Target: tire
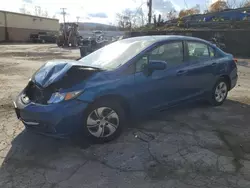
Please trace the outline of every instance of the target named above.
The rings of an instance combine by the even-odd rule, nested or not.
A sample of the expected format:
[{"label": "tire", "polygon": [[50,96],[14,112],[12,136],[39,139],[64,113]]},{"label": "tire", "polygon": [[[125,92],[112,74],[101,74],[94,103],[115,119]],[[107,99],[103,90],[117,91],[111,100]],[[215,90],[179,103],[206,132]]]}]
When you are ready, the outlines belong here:
[{"label": "tire", "polygon": [[[83,129],[83,134],[88,138],[93,141],[97,143],[103,143],[111,141],[117,138],[121,134],[125,124],[125,114],[124,110],[118,102],[114,102],[110,100],[100,100],[90,105],[87,109],[84,114]],[[103,117],[108,117],[108,119]],[[102,130],[101,132],[99,131]]]},{"label": "tire", "polygon": [[212,105],[215,106],[219,106],[223,104],[227,97],[229,89],[229,85],[228,81],[224,78],[223,77],[219,79],[214,86],[211,93],[210,98],[209,100]]}]

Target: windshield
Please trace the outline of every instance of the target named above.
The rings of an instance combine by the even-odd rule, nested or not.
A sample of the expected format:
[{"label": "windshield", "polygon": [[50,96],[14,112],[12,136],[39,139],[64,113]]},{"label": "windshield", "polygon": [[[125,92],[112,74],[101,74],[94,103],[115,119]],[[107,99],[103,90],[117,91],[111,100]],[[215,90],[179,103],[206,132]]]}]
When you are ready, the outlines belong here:
[{"label": "windshield", "polygon": [[86,56],[79,60],[81,62],[85,65],[87,66],[98,67],[105,69],[114,69],[122,65],[131,59],[136,55],[149,46],[155,41],[151,40],[135,40],[131,39],[127,39],[118,41],[108,45]]}]

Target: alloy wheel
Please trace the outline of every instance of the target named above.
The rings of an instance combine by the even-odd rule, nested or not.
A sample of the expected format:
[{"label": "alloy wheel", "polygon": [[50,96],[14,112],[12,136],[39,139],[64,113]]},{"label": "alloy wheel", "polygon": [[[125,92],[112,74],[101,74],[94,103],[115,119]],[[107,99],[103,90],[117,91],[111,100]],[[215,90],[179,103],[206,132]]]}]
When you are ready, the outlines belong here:
[{"label": "alloy wheel", "polygon": [[115,132],[119,125],[119,117],[117,113],[112,109],[108,107],[99,107],[91,112],[88,116],[87,121],[87,127],[89,132],[94,136],[98,138],[103,137],[108,137],[112,135]]},{"label": "alloy wheel", "polygon": [[224,100],[227,94],[227,89],[228,91],[227,86],[228,85],[224,82],[220,82],[217,86],[215,90],[215,100],[220,103],[221,102]]}]

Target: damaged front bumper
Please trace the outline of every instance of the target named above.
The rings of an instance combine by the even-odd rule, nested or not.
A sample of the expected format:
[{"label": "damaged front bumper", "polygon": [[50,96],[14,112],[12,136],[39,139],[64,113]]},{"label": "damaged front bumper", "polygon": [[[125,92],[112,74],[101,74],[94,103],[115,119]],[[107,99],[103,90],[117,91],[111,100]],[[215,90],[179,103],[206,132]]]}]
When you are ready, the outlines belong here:
[{"label": "damaged front bumper", "polygon": [[44,105],[31,102],[28,104],[24,104],[21,99],[21,93],[14,102],[15,111],[18,119],[22,121],[26,129],[37,133],[44,134],[50,136],[62,138],[66,138],[75,133],[83,126],[83,112],[87,107],[88,103],[82,101],[77,99],[61,102],[62,103]]}]

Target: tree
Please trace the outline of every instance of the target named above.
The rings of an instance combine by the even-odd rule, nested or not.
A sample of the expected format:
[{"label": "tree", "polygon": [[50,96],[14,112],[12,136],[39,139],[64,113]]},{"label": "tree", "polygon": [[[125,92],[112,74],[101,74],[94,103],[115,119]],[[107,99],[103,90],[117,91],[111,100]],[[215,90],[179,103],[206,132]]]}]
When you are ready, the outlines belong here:
[{"label": "tree", "polygon": [[177,18],[177,13],[175,9],[172,9],[172,10],[168,12],[166,16],[167,20],[172,20]]},{"label": "tree", "polygon": [[35,6],[35,15],[38,16],[42,16],[42,11],[40,6]]},{"label": "tree", "polygon": [[249,0],[245,2],[243,6],[244,7],[250,7],[250,0]]},{"label": "tree", "polygon": [[20,12],[24,14],[31,14],[26,8],[25,4],[23,4],[22,8],[19,9]]},{"label": "tree", "polygon": [[155,28],[157,25],[158,27],[163,25],[164,24],[164,20],[162,18],[160,13],[158,16],[158,20],[156,17],[156,15],[153,16],[154,24]]},{"label": "tree", "polygon": [[45,17],[49,17],[48,12],[46,9],[44,12],[43,10],[42,16]]},{"label": "tree", "polygon": [[140,25],[141,26],[145,25],[146,21],[146,17],[143,11],[142,7],[141,7],[137,9],[134,15],[136,20],[136,25]]},{"label": "tree", "polygon": [[190,15],[199,14],[200,12],[200,10],[195,7],[192,7],[194,8],[183,10],[182,9],[179,13],[179,16],[180,18],[186,16]]},{"label": "tree", "polygon": [[43,10],[40,6],[35,6],[34,14],[37,16],[45,17],[49,17],[48,12],[47,10]]},{"label": "tree", "polygon": [[116,15],[118,23],[119,28],[124,29],[131,29],[132,25],[132,11],[129,9],[125,9],[125,10],[121,12],[123,13],[119,13]]},{"label": "tree", "polygon": [[229,9],[233,9],[241,7],[242,1],[242,0],[241,1],[235,0],[223,0],[226,2],[227,6]]},{"label": "tree", "polygon": [[222,0],[219,0],[215,2],[216,3],[211,4],[209,8],[209,12],[218,12],[229,8],[229,7],[227,2]]},{"label": "tree", "polygon": [[227,4],[228,8],[232,9],[239,8],[250,7],[250,0],[227,0],[225,1]]},{"label": "tree", "polygon": [[143,8],[139,8],[134,10],[128,9],[123,10],[122,13],[118,13],[116,16],[119,28],[124,30],[134,28],[139,26],[143,26],[145,23],[146,17],[142,9]]}]

